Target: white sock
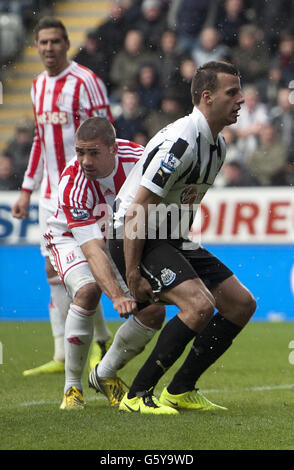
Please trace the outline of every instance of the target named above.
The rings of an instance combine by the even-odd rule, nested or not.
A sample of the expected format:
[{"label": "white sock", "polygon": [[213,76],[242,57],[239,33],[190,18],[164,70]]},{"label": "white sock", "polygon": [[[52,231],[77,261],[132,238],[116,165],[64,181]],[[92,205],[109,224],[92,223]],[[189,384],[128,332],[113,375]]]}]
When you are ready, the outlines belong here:
[{"label": "white sock", "polygon": [[100,301],[97,307],[96,312],[94,316],[94,331],[93,340],[96,342],[104,342],[108,341],[111,337],[111,333],[109,331],[105,322],[102,305]]},{"label": "white sock", "polygon": [[62,282],[58,276],[49,279],[50,290],[51,292],[51,302],[49,308],[49,313],[52,332],[54,339],[54,352],[53,359],[64,363],[64,337],[65,323],[71,300]]},{"label": "white sock", "polygon": [[65,336],[64,340],[65,348],[65,381],[64,394],[71,386],[75,386],[82,392],[82,374],[86,362],[89,349],[93,334],[93,316],[96,311],[88,311],[74,304],[71,304],[66,321],[65,328]]},{"label": "white sock", "polygon": [[134,357],[144,350],[145,346],[153,337],[157,331],[157,330],[147,327],[135,317],[131,317],[117,330],[112,345],[98,366],[97,372],[100,377],[116,377],[116,371],[120,369]]},{"label": "white sock", "polygon": [[50,321],[54,343],[54,352],[53,359],[57,361],[64,362],[64,333],[65,321],[61,321],[61,316],[58,310],[53,304],[51,300],[49,307],[49,313]]}]

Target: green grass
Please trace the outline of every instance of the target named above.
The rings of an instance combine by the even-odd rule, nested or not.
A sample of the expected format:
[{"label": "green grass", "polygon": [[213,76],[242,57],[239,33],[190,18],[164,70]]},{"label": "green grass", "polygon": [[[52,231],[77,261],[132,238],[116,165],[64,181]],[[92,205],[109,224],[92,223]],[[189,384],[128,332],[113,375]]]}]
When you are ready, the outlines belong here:
[{"label": "green grass", "polygon": [[[106,399],[88,388],[86,372],[84,376],[84,395],[88,406],[81,412],[70,412],[58,410],[63,393],[64,375],[22,377],[22,371],[50,360],[52,353],[51,329],[49,323],[10,323],[0,322],[0,338],[3,348],[3,363],[0,368],[0,449],[5,450],[141,450],[279,450],[294,449],[294,366],[289,361],[289,342],[294,339],[294,329],[292,323],[264,323],[252,322],[238,337],[231,348],[201,378],[198,385],[208,398],[227,407],[229,411],[209,412],[182,411],[179,416],[145,416],[119,413],[116,409],[110,408]],[[121,377],[129,384],[154,344],[154,339],[142,354],[129,363],[121,372]],[[161,380],[155,391],[156,396],[168,382],[183,359],[182,357]],[[111,323],[110,328],[115,331],[120,323]]]}]

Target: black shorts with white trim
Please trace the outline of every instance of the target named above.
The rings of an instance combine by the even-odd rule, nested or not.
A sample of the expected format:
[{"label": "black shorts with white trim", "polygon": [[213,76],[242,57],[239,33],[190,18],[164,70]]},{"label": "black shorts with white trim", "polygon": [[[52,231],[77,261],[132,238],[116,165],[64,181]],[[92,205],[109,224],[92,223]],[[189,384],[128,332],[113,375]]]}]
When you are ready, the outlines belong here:
[{"label": "black shorts with white trim", "polygon": [[[172,288],[180,284],[189,279],[200,278],[209,290],[214,288],[226,279],[232,276],[233,272],[215,256],[203,247],[200,247],[194,250],[181,250],[170,240],[146,240],[142,261],[140,267],[142,276],[148,280],[152,287],[153,293],[159,293],[164,290]],[[125,265],[123,251],[123,240],[117,240],[113,239],[108,241],[110,254],[118,269],[125,281]]]}]

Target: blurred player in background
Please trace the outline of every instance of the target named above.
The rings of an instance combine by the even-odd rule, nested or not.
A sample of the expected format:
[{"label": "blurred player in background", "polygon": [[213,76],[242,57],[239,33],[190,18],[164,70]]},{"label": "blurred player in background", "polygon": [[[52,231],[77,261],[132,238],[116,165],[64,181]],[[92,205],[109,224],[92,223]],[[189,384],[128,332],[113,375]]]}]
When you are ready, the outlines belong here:
[{"label": "blurred player in background", "polygon": [[[194,108],[191,114],[174,122],[156,134],[147,145],[141,159],[122,187],[117,197],[114,219],[114,237],[109,240],[109,248],[112,258],[120,272],[125,278],[131,294],[138,304],[148,301],[176,305],[180,311],[162,329],[155,347],[135,378],[129,392],[125,394],[119,406],[120,411],[152,414],[177,414],[179,409],[208,410],[224,409],[208,401],[195,386],[202,373],[226,351],[254,313],[256,306],[253,296],[224,264],[200,245],[190,240],[188,236],[199,204],[212,184],[224,161],[226,150],[224,138],[220,133],[225,126],[235,123],[244,100],[241,92],[239,74],[233,65],[223,62],[209,62],[198,69],[192,81],[191,91]],[[176,362],[192,339],[193,343],[186,359],[168,386],[164,388],[159,399],[154,396],[154,388],[165,372]],[[161,206],[164,217],[158,211]],[[107,353],[100,364],[107,359]]]},{"label": "blurred player in background", "polygon": [[[59,178],[67,162],[75,155],[74,142],[75,133],[80,124],[89,117],[97,115],[113,121],[105,85],[92,71],[68,59],[67,54],[70,47],[70,43],[67,32],[62,22],[52,17],[43,17],[36,28],[35,43],[40,57],[46,70],[34,79],[31,92],[35,121],[35,135],[28,165],[24,178],[19,198],[12,208],[13,216],[20,219],[28,217],[31,193],[40,186],[39,213],[39,220],[41,235],[46,231],[48,217],[55,213],[57,206]],[[53,360],[36,368],[24,371],[24,375],[36,375],[42,373],[64,372],[64,326],[70,300],[62,283],[51,264],[42,237],[41,242],[41,252],[46,260],[46,272],[50,288],[51,300],[49,308],[51,326],[54,339],[54,353]],[[100,359],[111,342],[111,335],[104,321],[103,312],[99,304],[95,318],[95,332],[94,336],[92,364]]]},{"label": "blurred player in background", "polygon": [[[65,326],[65,377],[64,396],[60,409],[84,409],[82,375],[93,333],[93,320],[102,290],[106,293],[121,317],[128,318],[136,309],[136,303],[130,298],[125,282],[118,283],[105,249],[105,234],[104,229],[112,212],[115,196],[128,175],[142,155],[143,147],[127,140],[116,139],[114,127],[108,120],[98,117],[93,117],[81,124],[76,134],[76,157],[72,159],[63,172],[59,185],[58,211],[48,219],[48,232],[44,235],[52,264],[65,284],[68,294],[72,301],[68,313]],[[165,315],[164,306],[149,305],[137,315],[129,318],[117,332],[115,339],[120,349],[117,355],[115,344],[110,353],[119,368],[141,351],[161,326]],[[103,378],[98,376],[95,368],[91,373],[90,386],[105,393],[113,406],[118,406],[123,394],[123,385],[119,377],[107,377],[107,371]]]}]

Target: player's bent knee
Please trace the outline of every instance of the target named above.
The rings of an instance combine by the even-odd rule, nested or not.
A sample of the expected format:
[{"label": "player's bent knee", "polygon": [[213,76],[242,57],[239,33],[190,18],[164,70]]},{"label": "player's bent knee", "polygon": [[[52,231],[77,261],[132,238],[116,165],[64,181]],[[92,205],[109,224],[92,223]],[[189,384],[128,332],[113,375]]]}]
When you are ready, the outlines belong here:
[{"label": "player's bent knee", "polygon": [[246,293],[239,301],[235,306],[235,310],[237,317],[238,317],[244,321],[244,323],[245,323],[250,320],[250,319],[255,312],[257,305],[257,303],[253,295],[248,291]]},{"label": "player's bent knee", "polygon": [[253,295],[249,292],[248,298],[247,301],[246,309],[248,313],[249,317],[251,317],[255,312],[257,307],[257,303],[256,300]]},{"label": "player's bent knee", "polygon": [[153,329],[158,330],[161,328],[165,318],[165,307],[160,305],[151,305],[138,312],[137,316],[140,321],[146,326]]},{"label": "player's bent knee", "polygon": [[194,306],[194,309],[182,309],[178,315],[181,320],[191,329],[197,332],[201,332],[207,325],[213,316],[214,312],[214,304],[209,301],[205,302],[202,302],[201,305]]},{"label": "player's bent knee", "polygon": [[95,283],[90,283],[86,284],[77,291],[75,296],[74,299],[75,303],[76,303],[87,310],[92,310],[96,308],[98,304],[101,292],[97,284]]}]

